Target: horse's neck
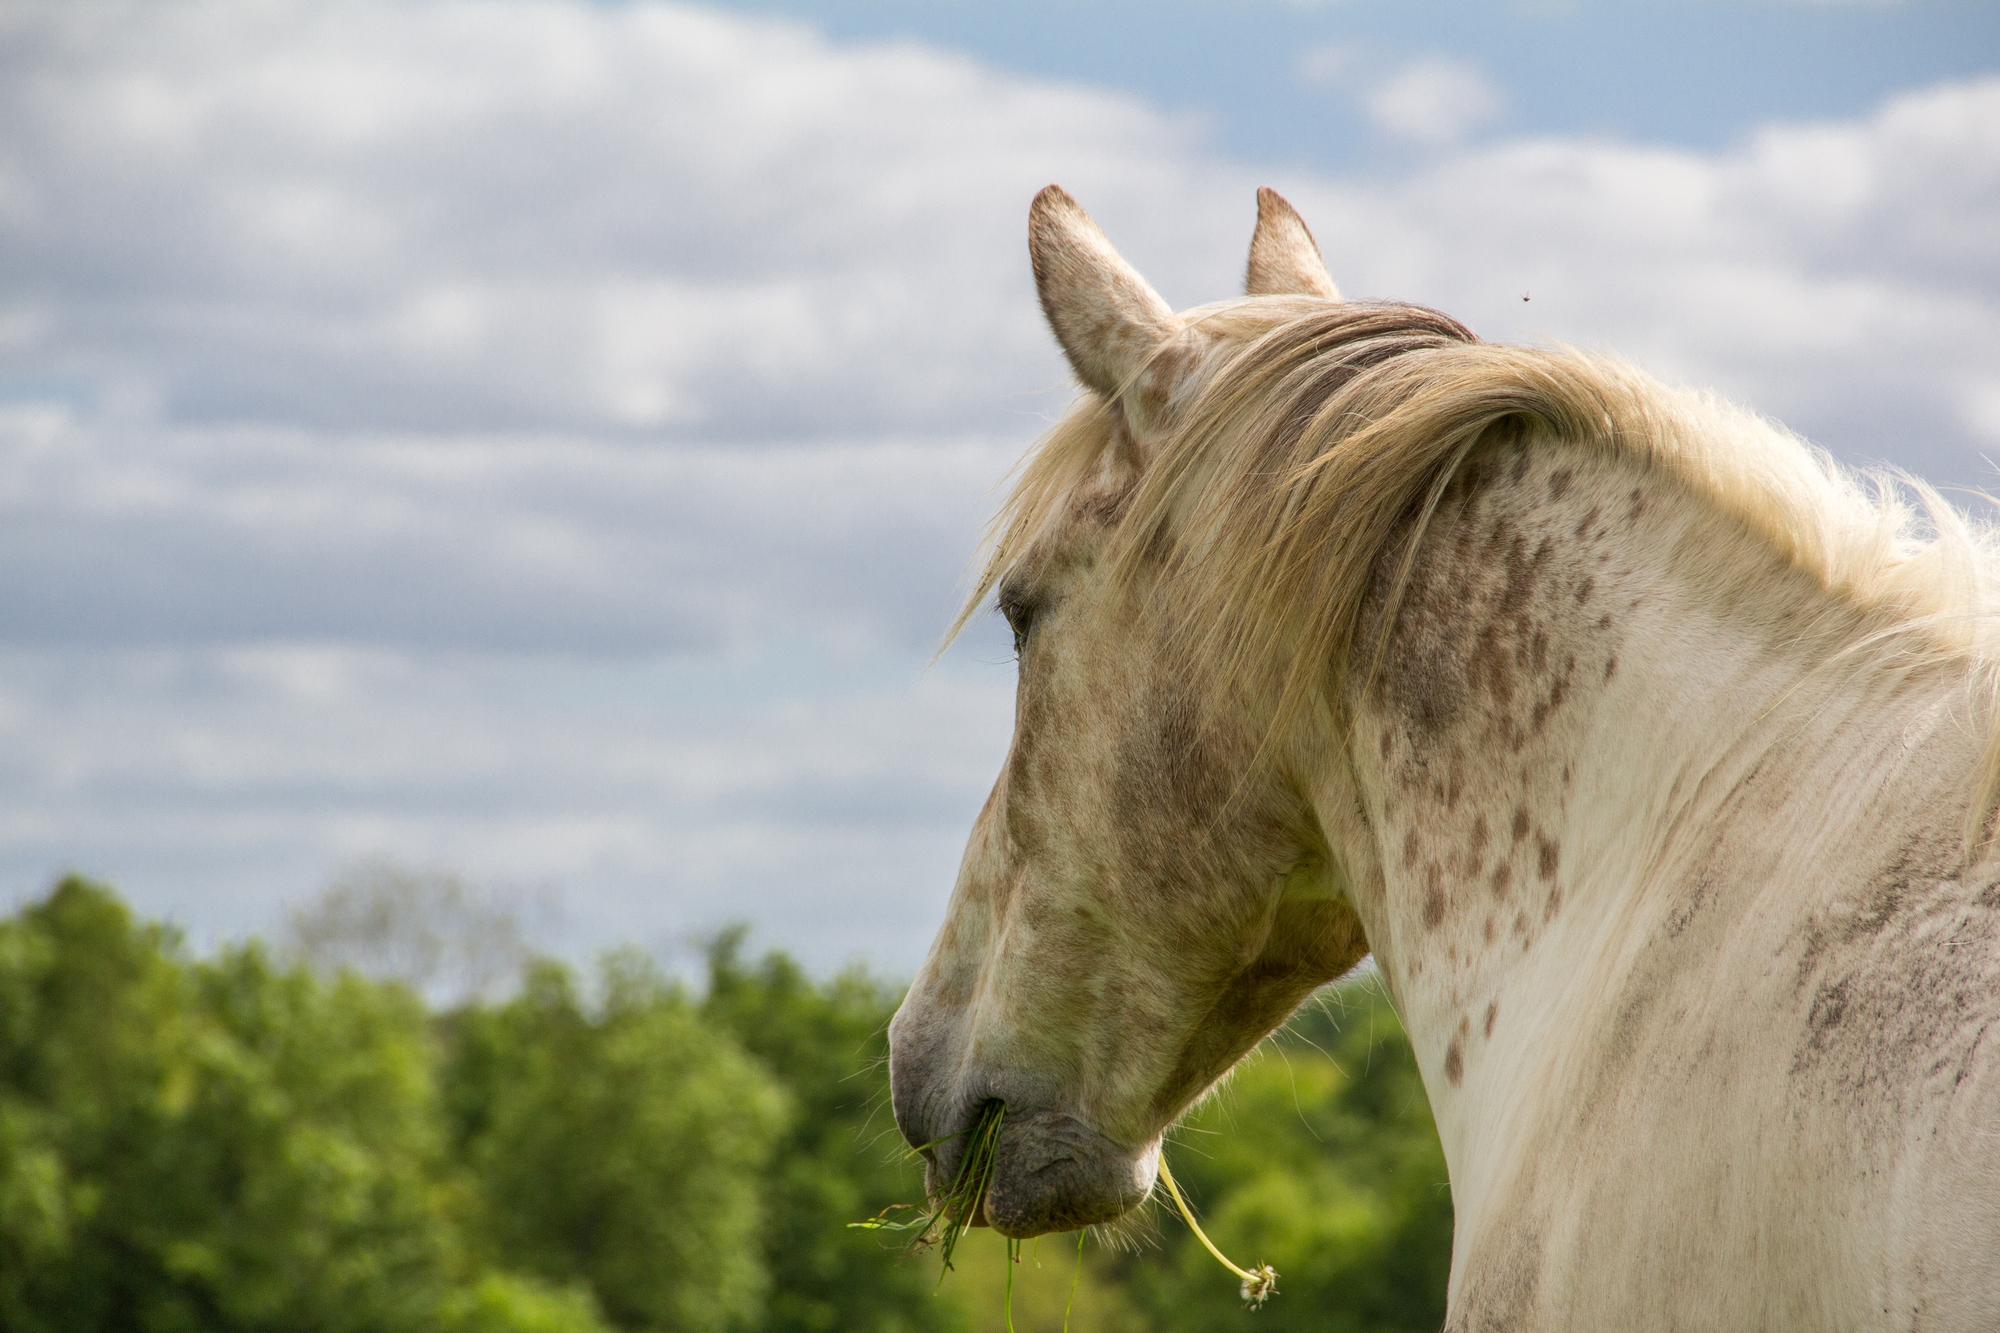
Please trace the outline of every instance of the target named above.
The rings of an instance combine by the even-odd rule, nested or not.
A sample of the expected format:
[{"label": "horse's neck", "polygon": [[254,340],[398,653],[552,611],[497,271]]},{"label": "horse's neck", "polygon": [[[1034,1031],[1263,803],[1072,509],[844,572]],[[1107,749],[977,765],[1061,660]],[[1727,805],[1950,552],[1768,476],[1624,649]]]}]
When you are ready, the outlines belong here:
[{"label": "horse's neck", "polygon": [[1827,661],[1869,628],[1859,616],[1780,563],[1761,543],[1666,480],[1617,460],[1547,449],[1499,456],[1451,491],[1428,530],[1371,685],[1356,688],[1353,754],[1367,844],[1352,866],[1354,901],[1421,1060],[1459,1190],[1480,1153],[1507,1135],[1506,1115],[1534,1099],[1518,1082],[1549,1076],[1549,1051],[1608,1018],[1596,1007],[1646,938],[1685,906],[1724,825],[1764,822],[1747,847],[1787,841],[1805,857],[1832,855],[1914,737],[1926,753],[1929,789],[1910,798],[1962,813],[1978,748],[1941,673],[1888,683]]}]

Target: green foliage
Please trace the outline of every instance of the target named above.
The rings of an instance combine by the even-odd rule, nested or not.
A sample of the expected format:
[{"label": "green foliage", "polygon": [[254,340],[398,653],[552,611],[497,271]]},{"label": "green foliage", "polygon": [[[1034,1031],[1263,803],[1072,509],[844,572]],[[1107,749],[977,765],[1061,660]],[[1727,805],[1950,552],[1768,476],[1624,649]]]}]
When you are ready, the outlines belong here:
[{"label": "green foliage", "polygon": [[686,995],[635,955],[608,959],[601,976],[601,1000],[586,1006],[567,971],[553,963],[538,967],[518,997],[496,1008],[464,1011],[458,1018],[457,1053],[446,1076],[459,1116],[459,1148],[479,1184],[479,1232],[501,1264],[561,1283],[588,1283],[610,1322],[621,1328],[711,1333],[758,1326],[768,1285],[758,1246],[765,1214],[759,1186],[788,1109],[783,1091],[726,1036],[704,1021]]},{"label": "green foliage", "polygon": [[454,1257],[433,1184],[440,1147],[428,1091],[428,1048],[421,1008],[406,993],[352,982],[324,985],[304,972],[276,970],[257,948],[230,951],[212,963],[190,964],[160,927],[136,925],[109,891],[72,877],[43,902],[0,926],[0,1154],[0,1326],[23,1330],[413,1330],[429,1327],[452,1282]]},{"label": "green foliage", "polygon": [[634,955],[613,955],[588,985],[556,964],[538,965],[511,999],[432,1016],[407,986],[280,965],[254,944],[195,961],[163,927],[137,922],[108,890],[73,877],[0,926],[0,1333],[738,1333],[986,1333],[1003,1325],[1002,1294],[1012,1282],[1016,1329],[1054,1333],[1070,1311],[1077,1333],[1435,1329],[1441,1321],[1452,1221],[1445,1172],[1414,1063],[1389,1005],[1366,986],[1340,989],[1256,1055],[1175,1134],[1174,1170],[1216,1242],[1240,1262],[1276,1264],[1280,1293],[1255,1316],[1240,1310],[1235,1285],[1169,1213],[1136,1224],[1136,1251],[1087,1244],[1079,1277],[1073,1237],[1045,1238],[1015,1267],[991,1232],[970,1234],[941,1293],[936,1255],[908,1258],[903,1238],[846,1226],[922,1193],[887,1109],[885,1030],[898,993],[858,972],[817,982],[781,954],[744,962],[737,933],[711,948],[707,992],[699,999]]},{"label": "green foliage", "polygon": [[605,1328],[590,1290],[584,1287],[556,1288],[535,1279],[506,1273],[490,1273],[469,1288],[452,1294],[440,1311],[438,1333],[604,1333]]},{"label": "green foliage", "polygon": [[716,1026],[728,1031],[791,1090],[796,1114],[767,1179],[770,1215],[762,1247],[773,1285],[764,1327],[775,1333],[833,1333],[834,1329],[904,1333],[957,1328],[963,1317],[958,1305],[935,1298],[936,1268],[906,1257],[902,1242],[845,1225],[922,1194],[921,1170],[901,1160],[902,1143],[887,1108],[886,1027],[900,996],[857,970],[817,985],[789,958],[771,953],[752,968],[739,959],[742,932],[719,937],[709,953],[709,989],[703,1012]]}]

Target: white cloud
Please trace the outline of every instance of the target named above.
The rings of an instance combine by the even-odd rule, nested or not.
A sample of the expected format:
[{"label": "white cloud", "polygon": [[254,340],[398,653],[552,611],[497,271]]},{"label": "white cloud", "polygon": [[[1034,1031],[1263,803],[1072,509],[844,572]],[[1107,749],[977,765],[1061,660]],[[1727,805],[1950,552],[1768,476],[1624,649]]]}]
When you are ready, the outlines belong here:
[{"label": "white cloud", "polygon": [[1371,87],[1362,102],[1373,125],[1394,137],[1434,146],[1454,143],[1499,117],[1505,109],[1505,95],[1475,64],[1446,57],[1429,57],[1414,62]]},{"label": "white cloud", "polygon": [[391,848],[410,861],[448,864],[492,883],[551,883],[561,888],[573,949],[620,940],[667,946],[740,918],[824,967],[865,955],[907,968],[920,955],[949,890],[961,840],[1005,747],[1012,685],[1005,671],[945,669],[918,679],[916,665],[852,670],[824,657],[793,660],[794,646],[714,663],[414,654],[327,646],[280,645],[231,649],[109,652],[84,659],[46,652],[0,651],[0,779],[10,794],[0,821],[0,871],[21,892],[68,868],[109,877],[205,940],[267,926],[345,861]]},{"label": "white cloud", "polygon": [[514,4],[12,5],[0,17],[0,317],[15,374],[121,388],[176,420],[274,419],[350,428],[629,427],[782,434],[988,422],[1004,410],[993,381],[1049,365],[1014,245],[1023,199],[1055,172],[1076,181],[1129,187],[1174,158],[1183,129],[1120,97],[1000,79],[964,60],[903,45],[836,51],[803,29],[657,5],[598,7],[540,1]]},{"label": "white cloud", "polygon": [[1335,41],[1317,45],[1302,52],[1297,61],[1298,72],[1307,83],[1337,90],[1355,76],[1367,58],[1367,49],[1357,42]]},{"label": "white cloud", "polygon": [[[0,6],[0,789],[0,874],[20,893],[66,863],[113,874],[141,901],[210,932],[262,924],[339,863],[364,852],[567,886],[582,941],[661,936],[747,914],[824,963],[873,941],[891,968],[912,966],[1006,735],[1009,670],[968,665],[911,685],[945,618],[989,488],[1067,394],[1036,310],[1021,237],[1027,198],[1049,179],[1068,184],[1172,301],[1226,296],[1238,279],[1260,177],[1213,154],[1190,122],[1125,98],[1009,76],[914,45],[835,47],[799,28],[654,5],[605,6],[514,3]],[[1661,373],[1717,385],[1856,456],[1889,456],[1947,483],[1981,480],[1994,439],[2000,313],[2000,80],[1913,91],[1852,122],[1771,127],[1717,154],[1558,138],[1439,150],[1392,177],[1270,179],[1306,211],[1344,290],[1434,303],[1493,337],[1547,336],[1626,351]],[[1405,130],[1446,140],[1477,126],[1464,69],[1407,100]]]},{"label": "white cloud", "polygon": [[291,640],[485,651],[628,654],[729,652],[779,633],[825,642],[859,637],[882,651],[922,652],[948,617],[984,494],[1018,451],[1019,439],[945,438],[663,448],[583,435],[350,434],[263,427],[135,427],[49,407],[0,412],[0,624],[0,642],[76,648]]},{"label": "white cloud", "polygon": [[1298,57],[1296,68],[1304,82],[1354,100],[1372,126],[1392,140],[1436,149],[1459,143],[1474,131],[1498,121],[1508,108],[1505,91],[1475,63],[1449,56],[1429,55],[1384,69],[1380,54],[1361,42],[1335,41],[1312,47]]}]

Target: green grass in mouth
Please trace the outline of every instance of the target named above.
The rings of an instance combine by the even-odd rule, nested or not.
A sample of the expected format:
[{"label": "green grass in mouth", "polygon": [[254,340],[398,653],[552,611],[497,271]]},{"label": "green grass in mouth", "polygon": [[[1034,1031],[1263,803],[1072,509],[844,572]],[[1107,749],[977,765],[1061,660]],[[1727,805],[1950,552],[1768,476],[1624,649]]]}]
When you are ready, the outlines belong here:
[{"label": "green grass in mouth", "polygon": [[1005,1103],[992,1099],[981,1106],[977,1119],[969,1128],[911,1150],[916,1154],[955,1138],[965,1137],[969,1140],[950,1184],[924,1205],[894,1205],[867,1221],[848,1224],[857,1229],[912,1232],[911,1252],[939,1246],[945,1272],[952,1268],[952,1257],[959,1239],[977,1215],[997,1167],[997,1153]]}]

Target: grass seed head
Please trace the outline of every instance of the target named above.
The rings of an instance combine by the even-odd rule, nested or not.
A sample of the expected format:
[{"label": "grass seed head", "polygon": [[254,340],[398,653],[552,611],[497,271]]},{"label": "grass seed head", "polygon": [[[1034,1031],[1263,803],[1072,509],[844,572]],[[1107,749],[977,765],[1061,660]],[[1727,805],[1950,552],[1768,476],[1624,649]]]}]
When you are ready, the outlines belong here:
[{"label": "grass seed head", "polygon": [[1246,1308],[1254,1310],[1262,1306],[1269,1296],[1275,1293],[1278,1274],[1270,1264],[1266,1263],[1257,1266],[1241,1279],[1240,1292]]}]

